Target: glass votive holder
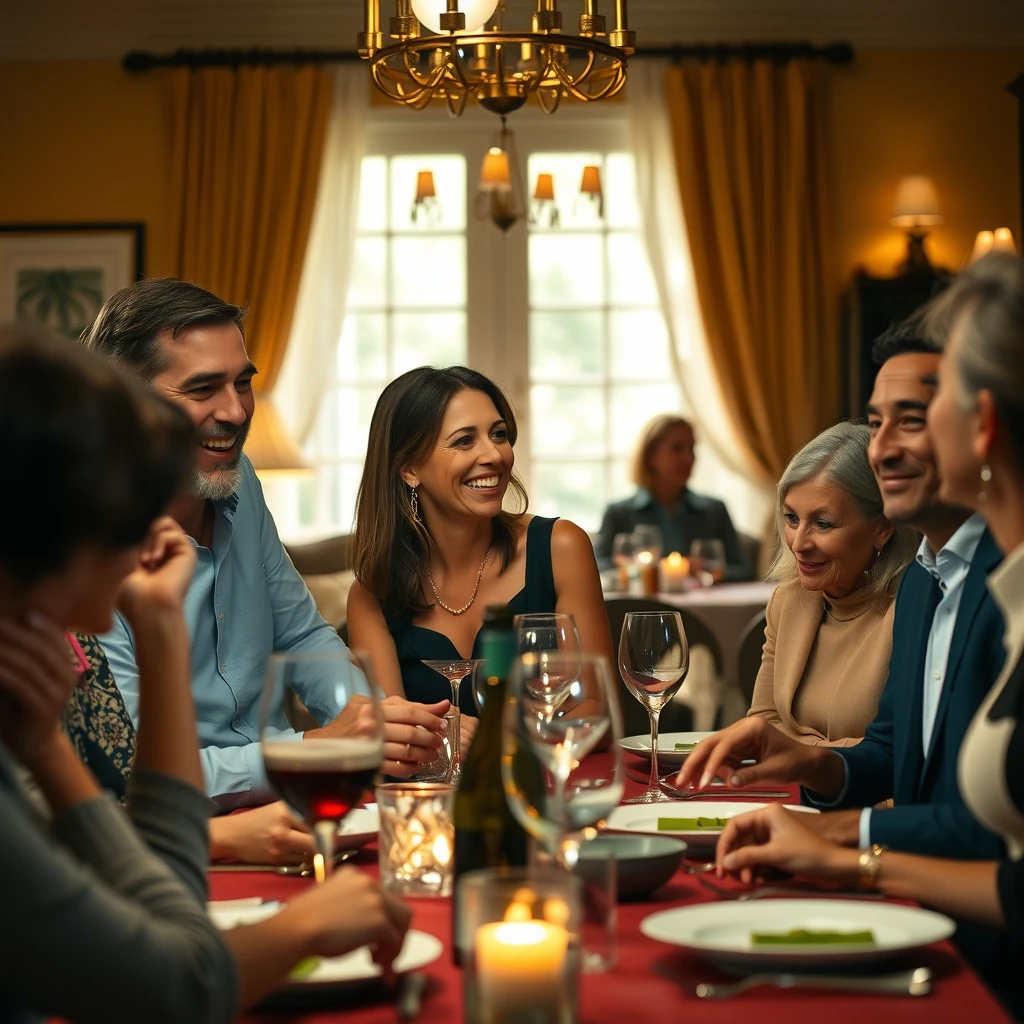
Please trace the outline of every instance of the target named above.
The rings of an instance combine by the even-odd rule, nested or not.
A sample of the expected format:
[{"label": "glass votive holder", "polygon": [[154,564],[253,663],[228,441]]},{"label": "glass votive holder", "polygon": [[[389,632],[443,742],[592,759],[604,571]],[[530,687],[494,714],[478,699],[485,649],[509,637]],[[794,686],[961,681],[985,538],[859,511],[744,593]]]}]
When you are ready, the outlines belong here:
[{"label": "glass votive holder", "polygon": [[379,843],[379,868],[381,885],[388,891],[405,896],[450,896],[452,889],[452,859],[454,844],[453,806],[455,791],[453,785],[442,783],[399,782],[377,784],[376,791],[380,822]]},{"label": "glass votive holder", "polygon": [[485,870],[469,872],[459,880],[456,936],[464,972],[464,1024],[576,1024],[580,963],[579,940],[581,895],[580,878],[562,871],[533,869]]}]

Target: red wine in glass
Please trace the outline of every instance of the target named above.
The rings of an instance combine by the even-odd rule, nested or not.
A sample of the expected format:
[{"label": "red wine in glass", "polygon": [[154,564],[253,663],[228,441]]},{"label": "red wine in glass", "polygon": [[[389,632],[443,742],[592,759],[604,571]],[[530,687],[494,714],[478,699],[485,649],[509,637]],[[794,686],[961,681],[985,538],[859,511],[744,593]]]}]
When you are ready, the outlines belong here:
[{"label": "red wine in glass", "polygon": [[263,750],[264,764],[270,783],[296,814],[312,827],[319,821],[332,821],[337,824],[360,802],[371,787],[381,761],[381,746],[379,741],[356,738],[340,738],[311,741],[264,741]]}]

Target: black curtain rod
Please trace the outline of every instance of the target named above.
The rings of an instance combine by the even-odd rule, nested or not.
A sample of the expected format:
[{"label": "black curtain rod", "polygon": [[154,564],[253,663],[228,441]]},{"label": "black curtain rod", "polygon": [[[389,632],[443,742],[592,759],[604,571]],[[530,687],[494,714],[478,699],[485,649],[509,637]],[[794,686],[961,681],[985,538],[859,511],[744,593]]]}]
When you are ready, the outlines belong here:
[{"label": "black curtain rod", "polygon": [[[163,67],[219,67],[236,68],[246,66],[352,62],[360,59],[355,51],[329,50],[295,50],[283,51],[254,49],[246,50],[192,50],[180,49],[170,54],[160,55],[134,50],[122,59],[124,69],[131,72],[142,72]],[[640,49],[629,59],[668,58],[678,63],[687,60],[719,61],[768,59],[782,62],[800,58],[820,59],[833,64],[847,64],[853,59],[853,48],[849,43],[838,42],[821,47],[806,43],[769,43],[673,45]]]}]

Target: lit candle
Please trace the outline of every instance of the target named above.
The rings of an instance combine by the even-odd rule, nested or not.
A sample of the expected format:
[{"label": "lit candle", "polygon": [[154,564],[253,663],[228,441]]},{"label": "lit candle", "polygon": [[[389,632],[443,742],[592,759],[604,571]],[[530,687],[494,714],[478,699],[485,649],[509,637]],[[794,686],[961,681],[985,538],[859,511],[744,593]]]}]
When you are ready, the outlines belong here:
[{"label": "lit candle", "polygon": [[486,1020],[495,1024],[527,1024],[556,1024],[564,1019],[566,999],[564,968],[568,947],[568,933],[563,925],[526,918],[520,910],[530,911],[526,904],[512,903],[503,921],[480,925],[475,934],[475,964],[480,1002]]},{"label": "lit candle", "polygon": [[657,559],[657,553],[648,549],[642,549],[635,552],[635,562],[639,569],[642,593],[648,596],[657,593],[659,580],[659,567]]},{"label": "lit candle", "polygon": [[683,556],[678,552],[673,551],[660,562],[662,586],[663,592],[682,592],[685,588],[685,582],[690,572],[690,566],[689,559]]}]

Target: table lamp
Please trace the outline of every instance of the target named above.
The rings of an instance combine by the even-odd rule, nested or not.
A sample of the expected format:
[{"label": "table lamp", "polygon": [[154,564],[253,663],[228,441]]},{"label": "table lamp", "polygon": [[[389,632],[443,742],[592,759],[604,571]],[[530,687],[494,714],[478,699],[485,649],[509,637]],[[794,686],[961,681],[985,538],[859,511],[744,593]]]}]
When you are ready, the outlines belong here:
[{"label": "table lamp", "polygon": [[920,230],[942,223],[942,217],[934,184],[926,176],[907,176],[900,180],[890,222],[892,226],[906,229],[908,241],[906,260],[900,268],[902,273],[918,273],[930,271],[931,267],[924,246],[927,230]]}]

